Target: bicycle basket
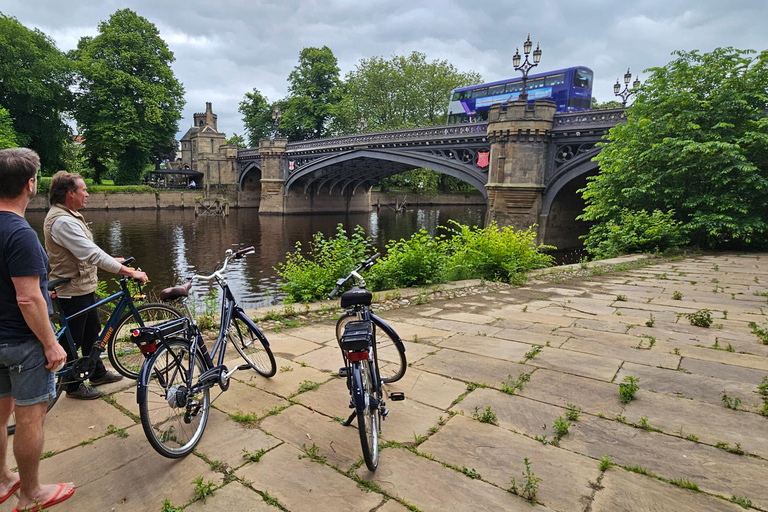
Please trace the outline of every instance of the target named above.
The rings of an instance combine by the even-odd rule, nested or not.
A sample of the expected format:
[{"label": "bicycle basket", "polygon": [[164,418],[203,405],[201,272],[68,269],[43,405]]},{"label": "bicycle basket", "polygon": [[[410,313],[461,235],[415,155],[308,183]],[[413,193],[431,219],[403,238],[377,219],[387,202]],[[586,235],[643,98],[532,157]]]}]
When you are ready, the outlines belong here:
[{"label": "bicycle basket", "polygon": [[342,350],[349,351],[357,351],[366,350],[372,342],[373,336],[373,329],[372,322],[368,321],[351,321],[346,324],[340,343]]},{"label": "bicycle basket", "polygon": [[138,327],[131,332],[131,339],[139,348],[142,354],[153,354],[156,350],[156,342],[170,336],[184,332],[189,328],[189,320],[184,317],[181,318],[169,320],[152,326]]}]

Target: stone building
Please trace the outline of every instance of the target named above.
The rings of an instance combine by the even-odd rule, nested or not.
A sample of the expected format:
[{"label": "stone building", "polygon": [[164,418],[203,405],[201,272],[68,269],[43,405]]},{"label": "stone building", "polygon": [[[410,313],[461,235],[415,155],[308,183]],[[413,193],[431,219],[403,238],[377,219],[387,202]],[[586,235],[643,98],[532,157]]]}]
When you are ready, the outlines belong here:
[{"label": "stone building", "polygon": [[227,145],[225,134],[217,130],[217,115],[212,112],[212,102],[206,102],[206,112],[194,114],[193,125],[181,139],[181,169],[190,169],[204,174],[202,185],[206,187],[221,185],[238,187],[238,175],[236,162],[237,150],[236,145]]}]

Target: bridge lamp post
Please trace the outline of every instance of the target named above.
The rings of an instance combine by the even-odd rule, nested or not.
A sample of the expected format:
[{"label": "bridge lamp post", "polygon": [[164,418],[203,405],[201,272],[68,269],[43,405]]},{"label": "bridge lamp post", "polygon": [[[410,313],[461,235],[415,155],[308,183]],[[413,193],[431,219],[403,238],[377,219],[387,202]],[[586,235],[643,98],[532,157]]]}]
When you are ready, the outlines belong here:
[{"label": "bridge lamp post", "polygon": [[636,89],[640,86],[640,81],[637,76],[635,80],[632,84],[632,89],[629,89],[629,84],[632,76],[629,67],[623,78],[624,82],[624,91],[621,90],[621,86],[618,78],[613,87],[614,91],[614,95],[622,98],[622,107],[626,107],[626,103],[631,96],[636,93]]},{"label": "bridge lamp post", "polygon": [[526,90],[526,85],[529,71],[540,63],[542,52],[537,42],[537,49],[533,51],[533,63],[529,62],[529,57],[532,47],[532,43],[530,39],[530,35],[529,33],[527,39],[524,43],[524,49],[525,61],[521,64],[522,57],[519,53],[519,48],[516,48],[516,53],[513,57],[513,65],[516,71],[521,71],[523,75],[522,79],[523,87],[518,99],[523,101],[527,101],[528,97]]},{"label": "bridge lamp post", "polygon": [[274,124],[272,136],[271,138],[273,139],[279,136],[279,126],[282,115],[281,109],[277,105],[273,108],[271,116],[273,120]]},{"label": "bridge lamp post", "polygon": [[357,128],[359,133],[363,133],[367,127],[368,123],[366,119],[365,118],[361,118],[358,122],[357,124]]}]

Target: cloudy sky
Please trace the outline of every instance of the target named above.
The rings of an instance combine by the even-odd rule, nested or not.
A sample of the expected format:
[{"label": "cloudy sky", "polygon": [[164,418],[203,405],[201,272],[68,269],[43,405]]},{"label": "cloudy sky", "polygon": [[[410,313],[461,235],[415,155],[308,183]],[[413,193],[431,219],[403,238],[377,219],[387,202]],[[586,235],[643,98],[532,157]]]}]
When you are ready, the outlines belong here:
[{"label": "cloudy sky", "polygon": [[328,45],[336,56],[343,76],[362,59],[376,55],[388,58],[418,50],[431,59],[447,60],[462,71],[476,70],[487,81],[519,76],[512,67],[512,56],[530,31],[532,40],[541,44],[543,55],[538,71],[584,64],[595,72],[594,96],[602,102],[613,98],[612,86],[628,67],[643,78],[642,70],[668,63],[672,50],[711,50],[722,45],[758,50],[768,49],[768,3],[764,0],[576,0],[495,0],[491,1],[419,0],[288,0],[267,2],[258,0],[187,0],[183,2],[163,0],[0,0],[0,11],[50,35],[62,51],[74,48],[80,37],[97,35],[97,26],[117,10],[128,7],[155,24],[177,59],[171,67],[186,89],[186,105],[179,128],[181,135],[192,125],[192,113],[204,111],[207,100],[218,115],[220,132],[244,134],[243,125],[237,108],[245,93],[257,87],[271,102],[287,95],[287,76],[296,65],[303,47]]}]

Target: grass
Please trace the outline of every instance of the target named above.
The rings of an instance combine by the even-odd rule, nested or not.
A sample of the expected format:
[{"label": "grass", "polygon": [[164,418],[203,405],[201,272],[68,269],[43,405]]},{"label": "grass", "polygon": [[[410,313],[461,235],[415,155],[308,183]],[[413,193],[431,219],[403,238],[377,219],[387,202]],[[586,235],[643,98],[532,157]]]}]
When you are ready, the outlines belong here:
[{"label": "grass", "polygon": [[716,448],[720,448],[730,453],[740,455],[744,455],[745,453],[740,444],[741,443],[736,443],[736,445],[732,447],[729,443],[721,442],[717,442],[715,446]]},{"label": "grass", "polygon": [[600,464],[600,470],[602,471],[606,471],[611,467],[615,465],[611,460],[609,456],[606,455],[602,457]]},{"label": "grass", "polygon": [[466,383],[466,387],[467,391],[472,391],[478,388],[485,388],[489,387],[486,384],[482,383],[478,383],[470,381]]},{"label": "grass", "polygon": [[694,483],[686,479],[672,479],[668,482],[679,487],[691,490],[695,492],[702,492],[698,486]]},{"label": "grass", "polygon": [[254,424],[258,422],[259,418],[258,414],[254,412],[249,413],[245,413],[240,410],[234,413],[230,413],[229,416],[233,421],[243,424]]},{"label": "grass", "polygon": [[303,393],[309,391],[316,389],[322,384],[307,380],[301,382],[297,391],[290,396],[293,397]]},{"label": "grass", "polygon": [[739,505],[743,508],[746,509],[751,508],[752,504],[751,500],[747,497],[743,496],[737,496],[733,495],[730,500],[730,501]]},{"label": "grass", "polygon": [[251,462],[259,462],[260,458],[267,452],[262,449],[257,450],[253,452],[248,452],[244,447],[242,450],[243,454],[242,457],[247,460]]},{"label": "grass", "polygon": [[116,428],[114,425],[110,424],[107,428],[107,432],[110,434],[116,434],[118,437],[125,438],[129,435],[124,428],[119,428],[121,429]]},{"label": "grass", "polygon": [[302,444],[302,450],[304,453],[304,455],[299,455],[300,459],[304,458],[308,458],[313,461],[318,463],[325,464],[326,462],[326,458],[319,454],[319,447],[313,443],[311,447],[307,448],[306,444]]}]

